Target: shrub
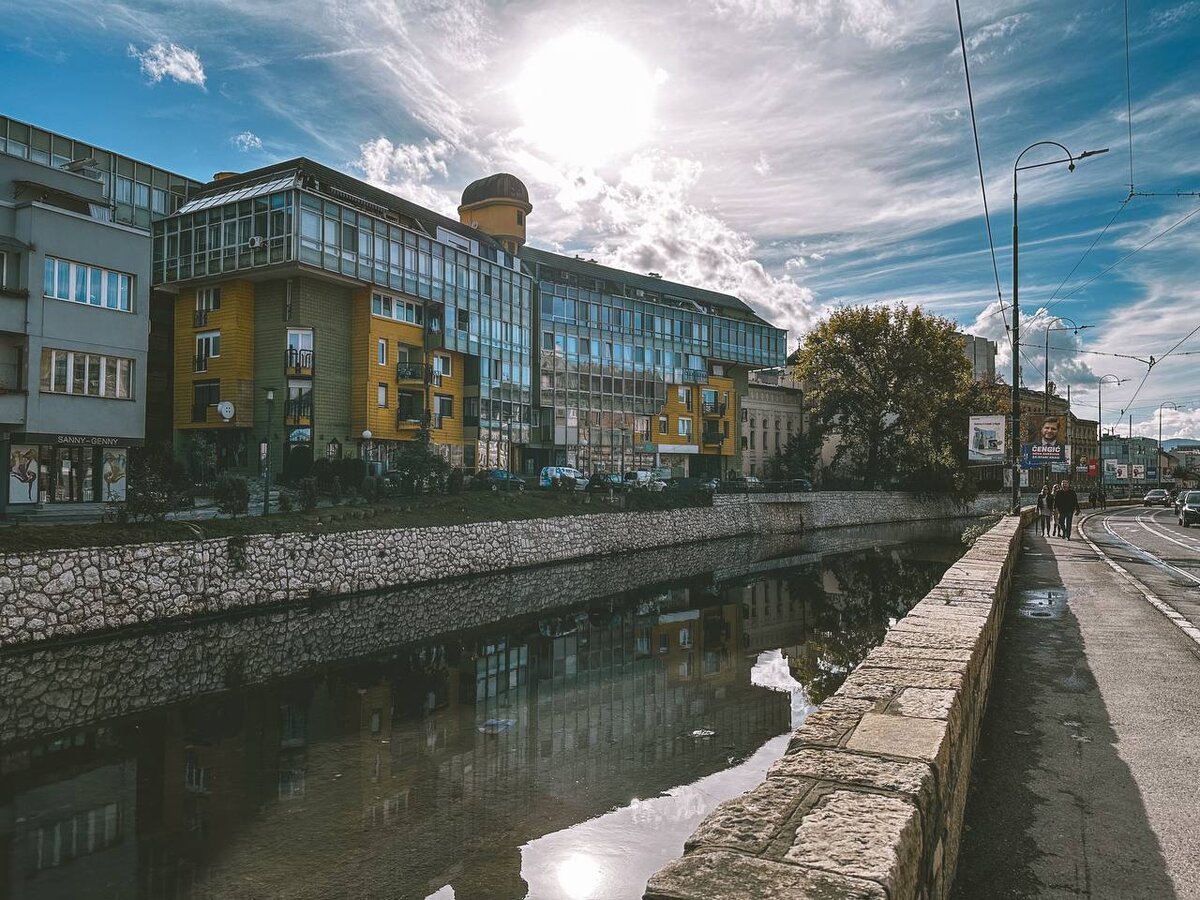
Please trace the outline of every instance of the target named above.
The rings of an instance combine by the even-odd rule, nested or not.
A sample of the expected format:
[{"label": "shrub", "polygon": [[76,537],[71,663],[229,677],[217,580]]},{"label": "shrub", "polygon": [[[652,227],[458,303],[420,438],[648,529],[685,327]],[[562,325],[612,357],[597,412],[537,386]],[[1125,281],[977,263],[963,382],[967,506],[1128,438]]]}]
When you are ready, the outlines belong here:
[{"label": "shrub", "polygon": [[249,503],[249,490],[246,479],[236,476],[224,475],[217,481],[214,491],[214,498],[220,511],[236,516],[247,512]]},{"label": "shrub", "polygon": [[333,479],[335,475],[333,461],[323,457],[315,460],[310,470],[310,475],[315,481],[318,492],[327,494],[331,492]]},{"label": "shrub", "polygon": [[462,468],[454,468],[450,473],[447,480],[447,493],[454,495],[461,493],[464,487],[465,475]]},{"label": "shrub", "polygon": [[336,505],[341,503],[343,498],[343,487],[341,478],[336,475],[332,477],[329,492],[332,502]]},{"label": "shrub", "polygon": [[301,480],[299,484],[299,500],[302,510],[307,513],[314,511],[318,503],[318,479],[310,476]]},{"label": "shrub", "polygon": [[278,505],[280,512],[287,513],[292,511],[292,506],[293,506],[291,493],[281,492],[278,498]]}]

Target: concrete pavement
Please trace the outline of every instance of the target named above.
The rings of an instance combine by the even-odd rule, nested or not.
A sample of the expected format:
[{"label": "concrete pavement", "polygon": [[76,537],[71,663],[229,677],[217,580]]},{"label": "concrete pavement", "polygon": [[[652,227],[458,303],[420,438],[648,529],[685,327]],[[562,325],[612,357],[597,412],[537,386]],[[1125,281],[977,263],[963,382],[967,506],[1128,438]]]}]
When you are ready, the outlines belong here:
[{"label": "concrete pavement", "polygon": [[[1099,553],[1119,548],[1165,577],[1171,572],[1144,559],[1145,549],[1108,538],[1130,524],[1148,537],[1166,528],[1161,521],[1139,524],[1137,508],[1093,515],[1084,527],[1087,536],[1104,535],[1105,545],[1038,537],[1028,530],[1002,633],[995,677],[974,772],[954,896],[963,900],[1023,897],[1200,898],[1200,647],[1185,630],[1197,609],[1192,583],[1185,577],[1162,578],[1150,589],[1115,570]],[[1190,532],[1173,543],[1153,537],[1187,559],[1166,563],[1181,572],[1200,561],[1200,545]],[[1173,604],[1188,612],[1172,622]]]}]

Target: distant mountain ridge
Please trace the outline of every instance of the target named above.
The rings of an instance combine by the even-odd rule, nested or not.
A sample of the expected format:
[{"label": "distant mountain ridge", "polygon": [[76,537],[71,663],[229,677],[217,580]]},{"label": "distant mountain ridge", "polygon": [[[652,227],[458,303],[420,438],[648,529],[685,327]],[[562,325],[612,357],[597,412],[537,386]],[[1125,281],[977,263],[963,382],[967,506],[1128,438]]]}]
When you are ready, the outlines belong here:
[{"label": "distant mountain ridge", "polygon": [[1177,438],[1163,441],[1162,446],[1164,450],[1173,451],[1180,448],[1189,449],[1195,448],[1200,449],[1200,439],[1188,438]]}]

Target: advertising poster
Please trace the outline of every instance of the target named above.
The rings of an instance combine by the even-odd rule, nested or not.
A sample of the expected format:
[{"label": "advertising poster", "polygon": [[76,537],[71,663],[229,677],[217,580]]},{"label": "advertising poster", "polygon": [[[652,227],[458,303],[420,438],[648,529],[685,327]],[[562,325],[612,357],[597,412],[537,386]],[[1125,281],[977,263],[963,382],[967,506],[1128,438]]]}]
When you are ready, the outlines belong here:
[{"label": "advertising poster", "polygon": [[1069,451],[1066,444],[1067,428],[1066,416],[1048,415],[1031,415],[1023,419],[1022,465],[1026,468],[1033,468],[1069,461]]},{"label": "advertising poster", "polygon": [[970,416],[969,421],[968,462],[1000,464],[1004,462],[1006,447],[1005,438],[1006,416]]},{"label": "advertising poster", "polygon": [[1146,465],[1145,478],[1149,481],[1156,481],[1158,478],[1158,468],[1154,465]]},{"label": "advertising poster", "polygon": [[1099,460],[1095,458],[1087,458],[1087,473],[1088,477],[1095,477],[1098,475],[1099,465]]},{"label": "advertising poster", "polygon": [[13,504],[32,504],[38,501],[39,480],[38,449],[35,445],[10,445],[9,482],[9,502]]},{"label": "advertising poster", "polygon": [[1128,479],[1128,465],[1126,464],[1116,463],[1116,477],[1119,479]]},{"label": "advertising poster", "polygon": [[101,472],[102,480],[103,500],[108,501],[124,501],[126,497],[127,475],[127,450],[114,448],[103,451]]},{"label": "advertising poster", "polygon": [[[1003,470],[1004,474],[1004,485],[1008,488],[1012,488],[1012,469],[1007,467]],[[1019,477],[1020,487],[1029,487],[1029,471],[1022,470]]]},{"label": "advertising poster", "polygon": [[1107,458],[1103,460],[1104,467],[1104,474],[1106,478],[1114,478],[1117,474],[1117,460],[1114,458]]},{"label": "advertising poster", "polygon": [[1146,466],[1143,464],[1132,464],[1131,468],[1132,472],[1132,479],[1135,481],[1144,481],[1146,478]]}]

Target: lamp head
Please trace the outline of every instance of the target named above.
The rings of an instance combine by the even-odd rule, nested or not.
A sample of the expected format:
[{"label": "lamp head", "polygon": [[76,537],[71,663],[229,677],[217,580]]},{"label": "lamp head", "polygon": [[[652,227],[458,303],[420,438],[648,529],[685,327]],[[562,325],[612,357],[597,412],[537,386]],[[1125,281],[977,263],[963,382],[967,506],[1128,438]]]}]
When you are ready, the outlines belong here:
[{"label": "lamp head", "polygon": [[1074,171],[1076,167],[1073,159],[1069,163],[1068,167],[1068,171],[1072,172]]}]

